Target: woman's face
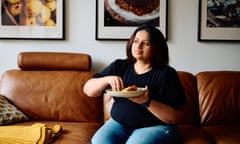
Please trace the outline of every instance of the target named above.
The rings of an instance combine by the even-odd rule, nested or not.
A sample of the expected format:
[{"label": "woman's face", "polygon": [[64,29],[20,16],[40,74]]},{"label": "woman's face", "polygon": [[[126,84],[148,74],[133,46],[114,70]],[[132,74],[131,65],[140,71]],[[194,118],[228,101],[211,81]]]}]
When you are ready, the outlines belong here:
[{"label": "woman's face", "polygon": [[148,63],[151,62],[152,50],[148,32],[144,30],[141,30],[137,32],[135,38],[134,38],[131,51],[133,56],[137,61],[139,60],[144,61]]}]

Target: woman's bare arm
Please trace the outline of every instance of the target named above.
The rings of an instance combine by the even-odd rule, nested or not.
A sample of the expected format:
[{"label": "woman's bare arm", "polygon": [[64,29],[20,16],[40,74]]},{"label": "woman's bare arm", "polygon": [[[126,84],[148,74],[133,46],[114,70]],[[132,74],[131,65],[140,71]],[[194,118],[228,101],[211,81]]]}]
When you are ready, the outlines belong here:
[{"label": "woman's bare arm", "polygon": [[90,97],[94,97],[101,96],[104,89],[105,90],[110,84],[110,87],[114,90],[122,90],[120,89],[124,88],[123,82],[121,78],[117,76],[104,76],[106,77],[97,78],[93,78],[88,80],[85,84],[83,89],[85,94],[89,96]]},{"label": "woman's bare arm", "polygon": [[172,107],[167,105],[154,100],[151,100],[151,102],[148,108],[149,112],[150,111],[158,118],[162,121],[169,124],[177,124],[183,117],[183,115],[181,111],[179,110],[177,110],[173,108]]},{"label": "woman's bare arm", "polygon": [[[150,103],[149,107],[148,105],[148,110],[152,113],[159,119],[164,122],[170,124],[175,124],[179,122],[183,117],[182,112],[179,110],[177,110],[168,105],[165,104],[154,100],[151,100]],[[141,104],[146,103],[144,102],[148,101],[149,97],[148,92],[149,94],[148,88],[145,93],[142,96],[129,98],[128,99],[136,103]]]},{"label": "woman's bare arm", "polygon": [[104,76],[103,78],[93,78],[88,80],[85,84],[83,90],[86,95],[90,97],[94,97],[101,96],[103,91],[108,85],[107,81],[106,83]]}]

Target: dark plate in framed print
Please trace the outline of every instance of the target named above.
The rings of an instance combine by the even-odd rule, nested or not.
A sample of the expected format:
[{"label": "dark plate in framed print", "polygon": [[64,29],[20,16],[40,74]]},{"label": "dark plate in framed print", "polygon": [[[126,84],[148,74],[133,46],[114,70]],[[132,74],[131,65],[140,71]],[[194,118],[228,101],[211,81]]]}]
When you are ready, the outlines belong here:
[{"label": "dark plate in framed print", "polygon": [[[155,26],[160,29],[163,34],[167,40],[167,8],[168,4],[167,0],[157,0],[152,3],[153,7],[151,11],[140,14],[120,7],[121,6],[114,1],[116,0],[96,0],[96,40],[126,40],[130,37],[131,33],[135,30],[138,25],[145,24],[150,24]],[[124,1],[119,1],[120,3]],[[141,12],[141,9],[137,9],[140,10]]]}]

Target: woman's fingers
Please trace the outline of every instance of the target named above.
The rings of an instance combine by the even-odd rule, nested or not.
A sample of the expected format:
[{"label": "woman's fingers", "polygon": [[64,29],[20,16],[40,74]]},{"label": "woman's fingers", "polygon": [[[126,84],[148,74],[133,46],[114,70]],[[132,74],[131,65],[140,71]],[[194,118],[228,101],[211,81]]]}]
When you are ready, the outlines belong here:
[{"label": "woman's fingers", "polygon": [[111,86],[112,90],[119,91],[122,89],[123,89],[124,85],[122,79],[120,77],[116,76],[111,76],[107,78],[109,79],[108,82],[110,86]]}]

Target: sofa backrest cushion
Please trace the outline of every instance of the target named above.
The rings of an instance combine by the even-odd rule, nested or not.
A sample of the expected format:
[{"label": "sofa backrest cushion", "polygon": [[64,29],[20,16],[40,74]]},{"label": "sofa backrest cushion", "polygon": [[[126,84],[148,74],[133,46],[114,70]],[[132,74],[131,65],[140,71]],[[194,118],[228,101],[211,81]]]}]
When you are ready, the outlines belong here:
[{"label": "sofa backrest cushion", "polygon": [[191,73],[182,71],[178,71],[178,74],[182,85],[186,96],[187,98],[187,103],[183,109],[182,110],[184,116],[182,122],[181,120],[180,124],[190,124],[199,125],[200,121],[199,109],[198,102],[198,95],[197,86],[196,77]]},{"label": "sofa backrest cushion", "polygon": [[81,53],[75,53],[57,52],[22,52],[18,54],[18,67],[22,69],[23,70],[74,70],[89,71],[91,67],[91,59],[90,55]]},{"label": "sofa backrest cushion", "polygon": [[234,71],[210,71],[206,72],[201,72],[196,75],[199,94],[199,101],[201,121],[201,124],[205,125],[224,124],[240,124],[240,72]]},{"label": "sofa backrest cushion", "polygon": [[[69,69],[53,70],[51,65],[51,70],[45,68],[47,64],[43,68],[35,70],[31,69],[23,70],[9,70],[3,73],[0,84],[0,94],[6,96],[9,100],[26,114],[30,119],[41,120],[52,120],[84,122],[103,122],[103,110],[102,106],[103,102],[102,97],[96,98],[91,98],[86,96],[83,91],[83,86],[86,81],[91,78],[94,72],[85,69],[84,71],[77,69],[78,70],[71,69],[76,66],[71,66],[67,65],[63,67],[72,67]],[[50,58],[52,59],[51,64],[58,62],[53,62],[55,58]],[[82,56],[81,54],[77,56],[80,60]],[[66,59],[63,61],[71,61],[71,59]],[[60,56],[57,54],[52,56],[58,59],[54,56]],[[34,64],[39,65],[36,60]],[[26,62],[22,64],[26,67]],[[58,64],[60,68],[61,67],[60,63]],[[40,57],[35,55],[38,59]],[[78,64],[81,65],[81,62]]]},{"label": "sofa backrest cushion", "polygon": [[102,100],[99,98],[92,98],[85,96],[82,90],[84,83],[87,80],[92,76],[92,72],[66,71],[31,71],[11,70],[4,73],[2,77],[1,83],[1,88],[0,92],[4,95],[11,101],[27,115],[32,119],[43,120],[51,120],[74,121],[102,121]]}]

